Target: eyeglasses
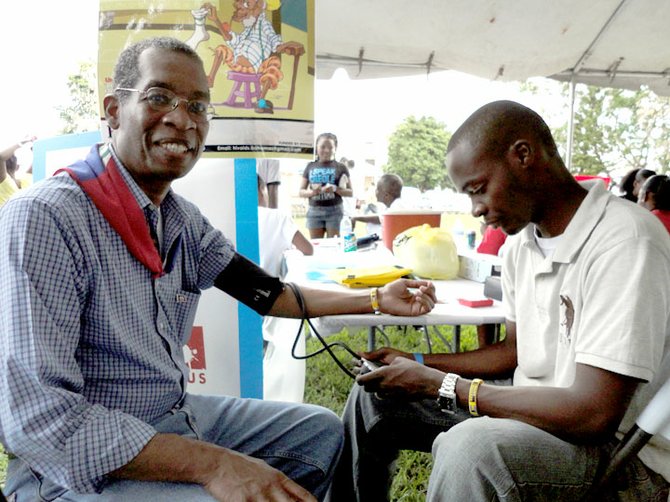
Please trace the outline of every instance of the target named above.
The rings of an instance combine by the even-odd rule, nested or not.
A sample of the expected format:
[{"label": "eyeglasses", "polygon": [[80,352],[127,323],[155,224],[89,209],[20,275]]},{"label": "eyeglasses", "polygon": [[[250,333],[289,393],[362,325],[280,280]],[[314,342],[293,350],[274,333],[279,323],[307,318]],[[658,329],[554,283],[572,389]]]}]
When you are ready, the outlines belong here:
[{"label": "eyeglasses", "polygon": [[206,122],[216,115],[214,107],[207,100],[193,99],[191,100],[179,97],[175,93],[168,89],[159,87],[153,87],[146,90],[119,87],[115,89],[115,92],[123,91],[126,92],[135,92],[139,93],[142,99],[146,100],[151,108],[157,112],[168,113],[176,109],[181,101],[185,101],[187,110],[193,119],[200,122]]}]

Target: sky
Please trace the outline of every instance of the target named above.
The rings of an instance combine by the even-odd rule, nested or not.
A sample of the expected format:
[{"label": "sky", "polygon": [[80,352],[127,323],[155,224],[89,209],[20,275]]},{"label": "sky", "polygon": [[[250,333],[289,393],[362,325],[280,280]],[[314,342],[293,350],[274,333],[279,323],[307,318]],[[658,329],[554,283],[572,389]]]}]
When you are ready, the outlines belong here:
[{"label": "sky", "polygon": [[[521,92],[518,82],[495,82],[453,71],[442,72],[387,79],[350,80],[341,68],[330,80],[317,81],[315,92],[316,105],[315,118],[315,134],[329,129],[339,135],[339,153],[346,157],[348,148],[366,153],[365,143],[373,143],[371,150],[378,163],[384,163],[388,138],[407,116],[413,115],[417,118],[431,115],[443,123],[451,133],[475,110],[488,102],[500,99],[511,99],[521,102],[543,114],[549,123],[556,122],[560,125],[566,121],[561,98],[547,95],[535,96]],[[558,90],[558,84],[541,78],[551,88]]]},{"label": "sky", "polygon": [[[0,18],[6,20],[0,33],[4,77],[0,89],[0,136],[4,145],[30,134],[41,138],[56,135],[61,125],[56,107],[68,105],[67,76],[77,71],[81,62],[97,60],[98,0],[34,0],[28,4],[17,0],[4,0],[0,7]],[[514,99],[565,122],[562,102],[552,99],[520,95],[518,83],[494,82],[452,71],[388,79],[350,80],[343,70],[338,70],[332,79],[315,81],[315,134],[324,131],[336,132],[340,140],[338,155],[356,159],[374,158],[379,166],[385,162],[388,137],[408,115],[432,116],[445,123],[448,130],[453,131],[476,108],[494,99]]]},{"label": "sky", "polygon": [[22,139],[27,133],[41,137],[54,135],[58,130],[58,113],[53,106],[66,104],[68,96],[67,85],[67,75],[75,72],[82,61],[95,61],[97,52],[97,0],[35,0],[28,2],[13,0],[4,0],[0,7],[0,18],[4,20],[0,35],[3,75],[0,96],[0,136],[6,144],[8,138]]}]

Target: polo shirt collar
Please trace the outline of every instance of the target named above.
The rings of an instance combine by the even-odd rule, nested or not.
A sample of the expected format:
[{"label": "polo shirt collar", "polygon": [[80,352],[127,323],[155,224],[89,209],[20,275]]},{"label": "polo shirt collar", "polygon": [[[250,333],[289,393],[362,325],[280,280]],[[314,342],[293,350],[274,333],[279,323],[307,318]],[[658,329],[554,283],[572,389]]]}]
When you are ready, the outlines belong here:
[{"label": "polo shirt collar", "polygon": [[[595,183],[590,189],[563,233],[563,238],[557,246],[552,256],[547,258],[552,262],[563,263],[569,263],[573,261],[601,219],[611,195],[601,183]],[[523,246],[532,248],[541,253],[534,239],[535,224],[530,224],[522,231]]]}]

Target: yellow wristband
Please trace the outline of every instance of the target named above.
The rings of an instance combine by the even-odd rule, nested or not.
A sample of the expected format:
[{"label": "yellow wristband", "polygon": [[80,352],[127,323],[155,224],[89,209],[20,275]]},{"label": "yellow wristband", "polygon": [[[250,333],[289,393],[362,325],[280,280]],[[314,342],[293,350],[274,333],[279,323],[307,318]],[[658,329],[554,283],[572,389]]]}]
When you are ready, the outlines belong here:
[{"label": "yellow wristband", "polygon": [[371,306],[375,314],[381,314],[380,307],[378,300],[377,293],[377,288],[374,288],[370,289],[370,298]]},{"label": "yellow wristband", "polygon": [[477,405],[477,398],[479,386],[483,383],[482,379],[476,378],[472,380],[469,390],[468,397],[468,401],[469,411],[471,416],[475,417],[479,416]]}]

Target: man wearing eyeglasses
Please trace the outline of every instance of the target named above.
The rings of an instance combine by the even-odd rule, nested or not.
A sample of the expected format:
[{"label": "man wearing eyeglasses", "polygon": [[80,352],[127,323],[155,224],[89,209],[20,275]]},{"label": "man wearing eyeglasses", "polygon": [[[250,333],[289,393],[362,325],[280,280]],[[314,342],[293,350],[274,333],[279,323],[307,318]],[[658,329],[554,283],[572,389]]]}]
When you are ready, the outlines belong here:
[{"label": "man wearing eyeglasses", "polygon": [[[104,110],[113,135],[110,144],[95,145],[87,157],[12,199],[0,213],[0,290],[4,293],[0,313],[0,395],[0,438],[11,456],[5,492],[19,500],[106,501],[225,501],[311,501],[325,497],[342,444],[342,424],[332,412],[319,407],[226,397],[189,395],[186,391],[187,369],[183,353],[201,290],[215,285],[262,314],[300,318],[302,312],[290,289],[235,252],[231,242],[209,224],[195,206],[171,191],[171,182],[189,173],[201,154],[209,126],[209,91],[201,59],[188,46],[174,39],[157,38],[133,44],[122,52],[114,72],[115,93],[104,97]],[[416,316],[432,309],[435,288],[425,281],[396,281],[370,295],[366,292],[303,292],[309,315],[382,311]]]}]

